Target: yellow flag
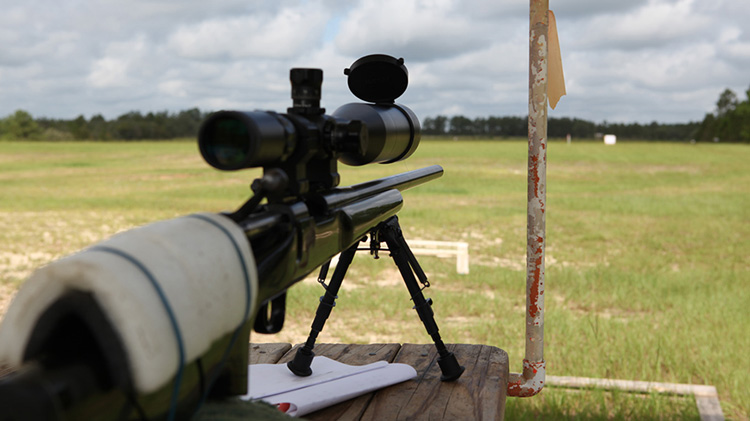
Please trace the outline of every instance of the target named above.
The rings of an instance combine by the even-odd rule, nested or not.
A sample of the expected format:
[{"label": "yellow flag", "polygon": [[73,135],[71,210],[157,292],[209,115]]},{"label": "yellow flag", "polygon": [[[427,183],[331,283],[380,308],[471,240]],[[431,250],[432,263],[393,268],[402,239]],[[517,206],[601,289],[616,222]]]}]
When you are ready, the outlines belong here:
[{"label": "yellow flag", "polygon": [[548,32],[548,82],[547,91],[549,104],[553,110],[555,108],[560,98],[566,94],[561,55],[555,17],[552,11],[548,10],[549,19]]}]

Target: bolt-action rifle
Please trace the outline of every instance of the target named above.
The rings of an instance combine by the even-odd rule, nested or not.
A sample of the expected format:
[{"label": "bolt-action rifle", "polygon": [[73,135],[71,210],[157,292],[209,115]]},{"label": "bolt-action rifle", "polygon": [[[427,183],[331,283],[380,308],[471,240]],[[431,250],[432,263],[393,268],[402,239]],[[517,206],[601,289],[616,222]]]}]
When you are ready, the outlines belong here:
[{"label": "bolt-action rifle", "polygon": [[442,176],[442,167],[433,166],[347,187],[339,187],[338,161],[351,165],[394,162],[408,158],[420,143],[420,122],[410,109],[393,101],[406,89],[408,75],[402,60],[380,54],[361,58],[345,71],[352,93],[368,103],[350,103],[327,115],[320,105],[321,69],[291,69],[293,106],[286,113],[222,111],[210,115],[199,130],[198,143],[201,154],[212,167],[229,171],[262,166],[264,174],[252,183],[253,196],[235,212],[220,214],[202,213],[156,223],[122,233],[103,242],[37,270],[19,291],[0,326],[0,358],[18,369],[0,381],[0,419],[161,419],[188,418],[208,399],[247,393],[248,338],[252,326],[257,332],[274,333],[283,328],[286,290],[322,265],[322,280],[334,255],[343,254],[325,291],[309,338],[288,367],[299,376],[309,375],[314,343],[331,309],[346,270],[361,241],[369,235],[371,250],[376,253],[385,241],[405,280],[420,318],[437,345],[444,381],[456,380],[464,370],[441,342],[429,301],[416,281],[430,285],[403,238],[395,216],[403,204],[402,191]]}]

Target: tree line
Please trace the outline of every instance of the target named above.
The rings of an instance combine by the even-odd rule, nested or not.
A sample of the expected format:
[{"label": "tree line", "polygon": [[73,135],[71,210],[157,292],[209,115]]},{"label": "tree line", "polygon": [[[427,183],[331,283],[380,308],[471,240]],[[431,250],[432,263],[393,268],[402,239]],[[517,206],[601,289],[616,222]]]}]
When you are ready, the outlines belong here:
[{"label": "tree line", "polygon": [[[665,124],[654,122],[649,124],[629,123],[610,123],[606,122],[598,123],[575,118],[559,118],[549,117],[548,122],[548,138],[564,138],[568,135],[578,139],[592,139],[600,137],[604,134],[614,134],[622,139],[657,140],[692,140],[701,123],[695,122],[679,124]],[[425,118],[422,124],[422,132],[429,135],[470,136],[488,138],[526,137],[528,133],[528,123],[527,116],[494,117],[480,117],[472,119],[460,115],[451,117],[441,116]]]},{"label": "tree line", "polygon": [[[81,115],[72,120],[40,118],[35,119],[26,111],[20,110],[0,120],[0,139],[43,140],[111,140],[170,139],[196,136],[201,123],[209,114],[196,108],[173,113],[167,111],[143,114],[133,110],[109,121],[101,115],[96,115],[88,119]],[[746,92],[746,99],[741,102],[733,91],[727,89],[719,96],[715,112],[706,114],[702,122],[667,124],[652,122],[648,124],[632,123],[598,123],[575,118],[560,118],[550,117],[548,121],[548,138],[564,138],[569,135],[577,139],[590,139],[599,137],[604,134],[614,134],[620,139],[679,141],[709,141],[750,142],[750,88]],[[527,116],[485,117],[470,118],[460,115],[450,117],[439,115],[434,117],[427,117],[422,120],[422,133],[426,135],[443,136],[469,136],[481,138],[527,137]]]},{"label": "tree line", "polygon": [[746,97],[744,101],[740,101],[737,95],[730,89],[726,89],[720,96],[717,102],[715,112],[706,114],[702,122],[697,130],[695,138],[699,141],[724,141],[750,143],[750,88],[745,93]]},{"label": "tree line", "polygon": [[[548,138],[565,138],[568,134],[575,138],[596,138],[606,134],[614,134],[620,139],[688,141],[688,140],[703,141],[743,142],[750,143],[750,88],[746,92],[746,99],[741,102],[733,91],[727,88],[719,97],[714,112],[706,114],[702,122],[695,122],[672,124],[665,124],[654,122],[648,124],[630,123],[597,123],[575,118],[561,118],[549,117],[548,122]],[[438,116],[425,118],[422,124],[423,133],[431,135],[493,137],[526,137],[528,132],[527,127],[527,117],[482,117],[471,119],[464,116]]]},{"label": "tree line", "polygon": [[106,140],[172,139],[196,136],[200,125],[208,114],[194,108],[175,113],[163,112],[151,112],[144,114],[137,111],[129,112],[109,121],[101,115],[95,115],[87,120],[82,114],[73,120],[41,118],[34,119],[31,114],[23,110],[18,110],[14,113],[0,120],[0,139],[37,140]]},{"label": "tree line", "polygon": [[[82,115],[72,120],[41,118],[35,119],[25,110],[18,110],[0,121],[0,139],[39,140],[111,140],[170,139],[196,136],[200,125],[209,113],[195,108],[175,113],[161,112],[143,114],[134,110],[109,121],[99,114],[87,119]],[[645,125],[634,123],[599,123],[573,118],[550,118],[548,122],[548,137],[553,138],[563,138],[569,134],[575,138],[595,138],[597,134],[612,133],[623,139],[682,140],[694,138],[696,130],[702,126],[698,123],[676,124],[660,124],[655,122]],[[426,135],[447,136],[469,136],[487,138],[527,137],[527,117],[516,116],[504,117],[480,117],[472,119],[459,115],[450,117],[443,116],[427,117],[422,122],[422,133]]]}]

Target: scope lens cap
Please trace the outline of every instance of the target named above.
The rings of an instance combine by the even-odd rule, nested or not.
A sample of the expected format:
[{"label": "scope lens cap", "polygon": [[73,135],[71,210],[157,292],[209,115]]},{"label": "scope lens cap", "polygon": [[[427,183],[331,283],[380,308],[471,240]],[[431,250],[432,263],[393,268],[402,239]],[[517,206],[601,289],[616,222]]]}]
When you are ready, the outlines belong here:
[{"label": "scope lens cap", "polygon": [[354,62],[351,67],[344,70],[344,74],[348,76],[348,85],[350,90],[355,96],[364,101],[376,103],[392,103],[405,92],[408,84],[408,72],[404,64],[403,58],[397,59],[391,56],[379,54],[373,54],[361,58]]}]

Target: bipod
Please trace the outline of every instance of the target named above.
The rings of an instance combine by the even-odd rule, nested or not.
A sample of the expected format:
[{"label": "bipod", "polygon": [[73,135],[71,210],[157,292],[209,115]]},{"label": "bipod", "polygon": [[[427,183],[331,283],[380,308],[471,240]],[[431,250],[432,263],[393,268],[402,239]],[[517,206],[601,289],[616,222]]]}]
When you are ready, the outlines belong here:
[{"label": "bipod", "polygon": [[[357,250],[368,250],[377,260],[381,242],[385,242],[392,257],[398,268],[414,303],[414,307],[427,331],[433,340],[439,355],[437,361],[442,373],[440,381],[453,381],[458,379],[466,369],[458,363],[454,354],[447,349],[440,336],[438,326],[434,319],[431,299],[425,299],[422,290],[430,286],[427,278],[405,240],[396,215],[378,225],[370,234],[370,248],[360,249],[358,243],[341,253],[338,263],[329,284],[324,284],[330,262],[323,265],[318,280],[324,286],[326,293],[320,297],[320,302],[306,343],[298,349],[293,360],[286,365],[297,376],[308,376],[312,374],[311,365],[314,355],[313,349],[315,342],[334,306],[340,286]],[[417,279],[424,286],[420,288]]]}]

